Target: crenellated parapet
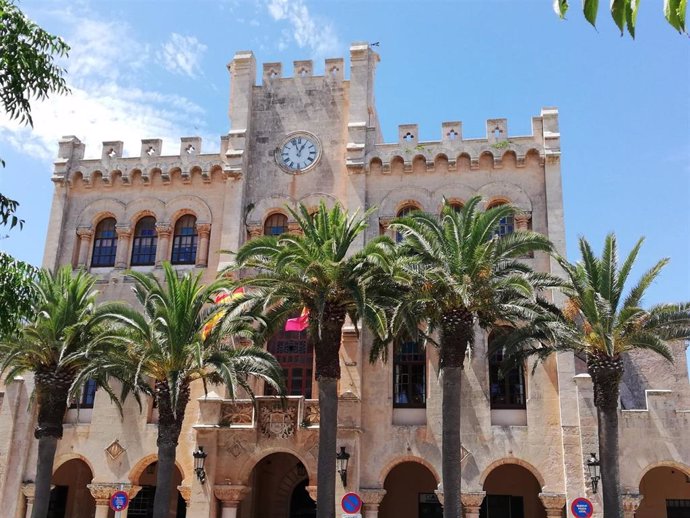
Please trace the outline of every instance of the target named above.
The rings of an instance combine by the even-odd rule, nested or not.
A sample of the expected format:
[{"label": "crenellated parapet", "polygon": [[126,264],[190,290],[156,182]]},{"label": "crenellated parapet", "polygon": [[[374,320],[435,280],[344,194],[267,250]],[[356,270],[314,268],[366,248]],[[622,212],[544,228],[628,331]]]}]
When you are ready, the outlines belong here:
[{"label": "crenellated parapet", "polygon": [[158,183],[163,184],[191,184],[196,177],[204,183],[210,183],[215,180],[222,181],[241,177],[241,168],[236,170],[232,168],[233,152],[229,145],[232,133],[221,138],[221,149],[219,153],[202,154],[202,139],[198,137],[181,137],[179,154],[166,156],[161,154],[162,146],[162,139],[142,139],[139,156],[124,156],[124,143],[120,141],[107,141],[102,143],[100,158],[84,159],[85,146],[78,138],[71,136],[65,137],[60,141],[58,156],[54,163],[53,181],[57,183],[80,184],[85,188],[106,188],[117,184],[125,186],[144,186]]},{"label": "crenellated parapet", "polygon": [[560,157],[560,135],[558,131],[558,111],[554,108],[543,108],[540,116],[532,118],[532,134],[525,136],[509,136],[507,119],[490,119],[486,121],[486,138],[469,139],[463,138],[462,122],[443,122],[441,128],[441,140],[420,142],[418,124],[406,124],[398,126],[398,141],[394,143],[379,143],[367,151],[365,168],[347,166],[351,173],[363,172],[378,174],[393,174],[505,169],[522,168],[532,165],[543,166],[547,157]]}]

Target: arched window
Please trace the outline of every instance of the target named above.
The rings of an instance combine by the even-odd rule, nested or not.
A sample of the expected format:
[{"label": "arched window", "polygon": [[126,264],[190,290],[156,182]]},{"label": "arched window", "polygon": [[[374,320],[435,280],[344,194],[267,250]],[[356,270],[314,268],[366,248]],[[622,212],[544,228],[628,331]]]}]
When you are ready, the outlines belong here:
[{"label": "arched window", "polygon": [[[514,218],[512,214],[511,215],[501,218],[497,227],[494,234],[500,237],[510,234],[514,232]],[[491,208],[506,204],[505,202],[499,202],[495,203],[488,208]]]},{"label": "arched window", "polygon": [[424,349],[419,342],[409,341],[396,344],[393,369],[393,394],[394,408],[422,408],[426,406],[426,357]]},{"label": "arched window", "polygon": [[150,265],[154,265],[156,257],[157,235],[155,226],[156,220],[151,216],[147,216],[140,219],[137,223],[135,228],[131,261],[131,266]]},{"label": "arched window", "polygon": [[[515,367],[506,373],[501,373],[501,364],[504,358],[502,351],[497,351],[489,357],[489,371],[490,397],[491,409],[526,409],[526,396],[524,372],[522,366]],[[491,335],[489,341],[489,350],[491,347]]]},{"label": "arched window", "polygon": [[113,218],[107,218],[98,223],[96,228],[91,265],[93,267],[110,267],[114,266],[116,254],[117,242],[117,237],[115,227],[117,221]]},{"label": "arched window", "polygon": [[[286,331],[282,328],[268,342],[268,351],[273,354],[280,364],[284,374],[287,395],[301,395],[308,399],[311,398],[312,390],[313,364],[313,348],[307,339],[307,330],[299,331]],[[268,395],[275,394],[268,384],[264,393]]]},{"label": "arched window", "polygon": [[[398,217],[402,217],[406,216],[415,211],[419,211],[419,208],[413,205],[404,205],[398,212],[396,216]],[[401,242],[403,238],[402,234],[397,231],[395,236],[396,242]]]},{"label": "arched window", "polygon": [[172,264],[194,264],[196,260],[197,240],[196,217],[192,215],[184,215],[178,219],[175,225],[171,260]]},{"label": "arched window", "polygon": [[264,225],[264,235],[269,235],[276,236],[284,233],[288,231],[288,227],[287,218],[284,214],[278,213],[274,213],[267,218]]},{"label": "arched window", "polygon": [[453,211],[457,213],[461,211],[463,207],[463,205],[461,202],[453,201],[452,201],[448,203],[448,204]]}]

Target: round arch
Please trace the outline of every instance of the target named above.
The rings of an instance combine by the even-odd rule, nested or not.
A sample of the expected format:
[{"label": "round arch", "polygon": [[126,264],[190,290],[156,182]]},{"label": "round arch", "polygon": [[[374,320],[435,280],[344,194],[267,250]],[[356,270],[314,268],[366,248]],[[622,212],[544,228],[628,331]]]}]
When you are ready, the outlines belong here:
[{"label": "round arch", "polygon": [[80,454],[76,453],[69,453],[57,456],[54,462],[53,469],[53,474],[62,466],[68,462],[72,460],[79,460],[85,463],[88,467],[93,475],[95,475],[95,471],[92,463],[84,456]]},{"label": "round arch", "polygon": [[252,473],[254,469],[262,460],[271,455],[277,453],[283,453],[291,455],[298,459],[306,469],[308,479],[311,485],[316,485],[317,480],[316,467],[316,458],[309,452],[299,451],[287,448],[275,447],[263,449],[259,452],[252,454],[243,464],[238,471],[239,479],[241,484],[249,484]]},{"label": "round arch", "polygon": [[212,214],[208,205],[200,197],[191,195],[184,195],[174,198],[165,204],[165,215],[159,219],[163,220],[173,222],[184,213],[192,213],[196,215],[198,223],[212,223]]},{"label": "round arch", "polygon": [[124,203],[113,198],[101,198],[89,204],[82,210],[77,219],[77,228],[82,227],[95,227],[103,219],[110,217],[115,218],[117,222],[123,222],[125,219],[125,211],[126,207]]},{"label": "round arch", "polygon": [[[158,458],[157,454],[150,454],[141,458],[132,468],[129,473],[128,478],[133,485],[137,485],[145,469],[152,463],[157,462]],[[184,470],[182,466],[176,458],[175,465],[181,474],[182,480],[186,480],[188,475]]]},{"label": "round arch", "polygon": [[525,211],[532,211],[532,203],[529,197],[522,188],[515,184],[508,182],[492,182],[481,187],[478,192],[485,201],[489,202],[499,198],[504,199],[509,199],[513,205]]},{"label": "round arch", "polygon": [[277,194],[272,196],[267,197],[255,202],[254,207],[246,214],[246,221],[247,225],[263,225],[264,221],[271,213],[280,212],[288,216],[285,206],[294,207],[295,203],[295,200],[286,194]]},{"label": "round arch", "polygon": [[429,470],[438,484],[440,484],[441,480],[436,468],[429,462],[423,458],[411,455],[406,455],[402,456],[396,457],[388,462],[382,469],[379,474],[378,481],[378,487],[383,487],[386,478],[395,467],[401,464],[409,462],[417,463],[423,466]]},{"label": "round arch", "polygon": [[315,193],[311,193],[304,196],[298,200],[298,203],[301,203],[306,206],[309,210],[318,208],[321,202],[323,201],[325,205],[329,210],[333,208],[336,204],[340,204],[341,207],[343,207],[343,203],[336,197],[327,193],[317,192]]},{"label": "round arch", "polygon": [[165,204],[161,199],[150,197],[146,197],[142,198],[139,198],[128,203],[125,209],[125,218],[133,227],[141,217],[147,216],[151,216],[155,217],[157,222],[162,220],[162,218],[165,213]]},{"label": "round arch", "polygon": [[690,477],[690,466],[682,464],[678,462],[670,460],[665,460],[667,461],[662,461],[653,463],[646,466],[640,473],[636,480],[635,487],[638,489],[644,477],[651,471],[657,468],[668,468],[675,469],[679,471],[689,477]]},{"label": "round arch", "polygon": [[431,201],[432,199],[431,191],[427,189],[416,187],[402,187],[404,188],[395,189],[391,191],[383,198],[379,204],[379,215],[383,217],[394,217],[402,206],[406,204],[416,205],[422,210],[428,211],[433,205]]},{"label": "round arch", "polygon": [[539,484],[540,488],[545,487],[545,480],[535,466],[519,458],[503,458],[493,462],[485,468],[480,477],[480,483],[483,487],[487,478],[492,471],[503,465],[509,465],[511,464],[521,466],[532,474]]}]

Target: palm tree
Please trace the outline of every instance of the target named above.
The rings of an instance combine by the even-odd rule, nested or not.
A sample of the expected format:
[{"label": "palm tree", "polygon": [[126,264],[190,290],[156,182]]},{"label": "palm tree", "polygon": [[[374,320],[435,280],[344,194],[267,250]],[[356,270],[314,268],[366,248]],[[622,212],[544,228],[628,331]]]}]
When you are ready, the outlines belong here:
[{"label": "palm tree", "polygon": [[159,414],[157,443],[158,449],[158,466],[153,518],[168,518],[177,446],[186,408],[190,398],[190,385],[194,380],[226,385],[233,399],[238,386],[251,393],[248,377],[252,376],[267,382],[277,390],[282,392],[282,372],[275,358],[263,349],[256,347],[234,347],[218,331],[207,333],[205,327],[223,308],[208,308],[213,301],[212,295],[229,285],[226,280],[218,280],[206,286],[200,283],[200,275],[189,272],[180,278],[169,263],[163,263],[164,284],[151,274],[128,272],[135,282],[133,290],[142,308],[121,305],[114,306],[108,316],[121,326],[120,340],[127,344],[122,363],[123,374],[129,372],[135,379],[131,382],[141,390],[149,391],[151,380]]},{"label": "palm tree", "polygon": [[481,197],[473,197],[459,210],[445,202],[440,216],[421,212],[413,212],[392,222],[391,227],[404,237],[399,247],[403,259],[402,272],[407,275],[407,287],[392,320],[393,334],[414,336],[420,332],[439,347],[439,368],[442,392],[442,479],[444,494],[444,518],[460,518],[460,472],[461,450],[460,425],[460,394],[461,374],[468,349],[474,346],[474,325],[490,328],[498,323],[502,325],[515,325],[524,319],[533,318],[541,309],[537,291],[558,285],[558,280],[549,274],[535,273],[518,259],[534,251],[551,251],[552,245],[545,236],[531,231],[519,231],[499,238],[497,231],[500,221],[516,213],[514,206],[502,205],[483,211],[479,210]]},{"label": "palm tree", "polygon": [[615,235],[610,234],[605,239],[601,257],[596,256],[586,239],[579,238],[581,261],[573,265],[563,258],[558,258],[570,284],[565,292],[568,298],[561,313],[556,310],[535,320],[518,332],[497,342],[495,346],[504,348],[510,365],[534,355],[540,362],[554,352],[571,351],[586,360],[594,391],[594,404],[597,409],[599,445],[604,511],[606,517],[622,517],[620,491],[618,429],[618,406],[621,382],[624,372],[624,353],[636,350],[649,350],[673,362],[673,356],[668,341],[690,339],[690,303],[660,304],[646,310],[640,306],[646,290],[658,276],[669,260],[662,259],[646,272],[624,296],[626,284],[644,239],[639,240],[620,266]]},{"label": "palm tree", "polygon": [[243,245],[236,255],[236,269],[252,269],[255,273],[240,281],[242,285],[251,287],[250,296],[262,301],[267,320],[282,324],[288,317],[299,313],[305,308],[309,311],[308,338],[314,346],[319,394],[320,416],[317,495],[317,517],[322,518],[333,518],[335,509],[335,462],[338,406],[337,381],[340,377],[339,353],[343,326],[348,315],[355,326],[360,319],[379,336],[387,334],[385,314],[378,303],[391,286],[384,281],[383,270],[376,264],[394,249],[392,242],[386,237],[373,239],[359,251],[353,251],[357,238],[367,226],[366,220],[371,213],[348,215],[338,204],[329,210],[322,202],[317,212],[311,215],[305,206],[300,205],[297,211],[289,210],[299,225],[302,233],[258,237]]},{"label": "palm tree", "polygon": [[39,411],[34,434],[38,441],[38,453],[35,483],[35,496],[32,518],[45,518],[48,511],[50,488],[57,442],[63,435],[63,422],[69,399],[79,395],[86,379],[92,379],[98,388],[102,388],[119,404],[108,383],[107,362],[113,342],[99,314],[101,310],[96,305],[95,277],[81,271],[73,273],[68,265],[54,274],[46,270],[40,270],[33,282],[32,291],[35,295],[30,302],[32,318],[21,327],[16,336],[8,338],[0,343],[0,374],[5,373],[8,380],[25,372],[33,372],[35,381],[34,396]]}]

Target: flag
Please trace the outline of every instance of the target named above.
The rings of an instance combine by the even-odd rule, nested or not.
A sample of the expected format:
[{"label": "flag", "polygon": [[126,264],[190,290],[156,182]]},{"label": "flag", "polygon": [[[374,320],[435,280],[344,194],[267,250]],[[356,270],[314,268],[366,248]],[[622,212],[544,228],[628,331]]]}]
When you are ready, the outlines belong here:
[{"label": "flag", "polygon": [[[221,292],[215,296],[214,301],[217,304],[226,304],[243,296],[245,292],[243,287],[239,287],[229,293],[225,291]],[[220,310],[204,325],[201,335],[204,341],[218,323],[225,315],[225,310]]]},{"label": "flag", "polygon": [[285,331],[295,331],[299,332],[305,330],[309,325],[309,308],[304,307],[299,317],[286,320]]}]

